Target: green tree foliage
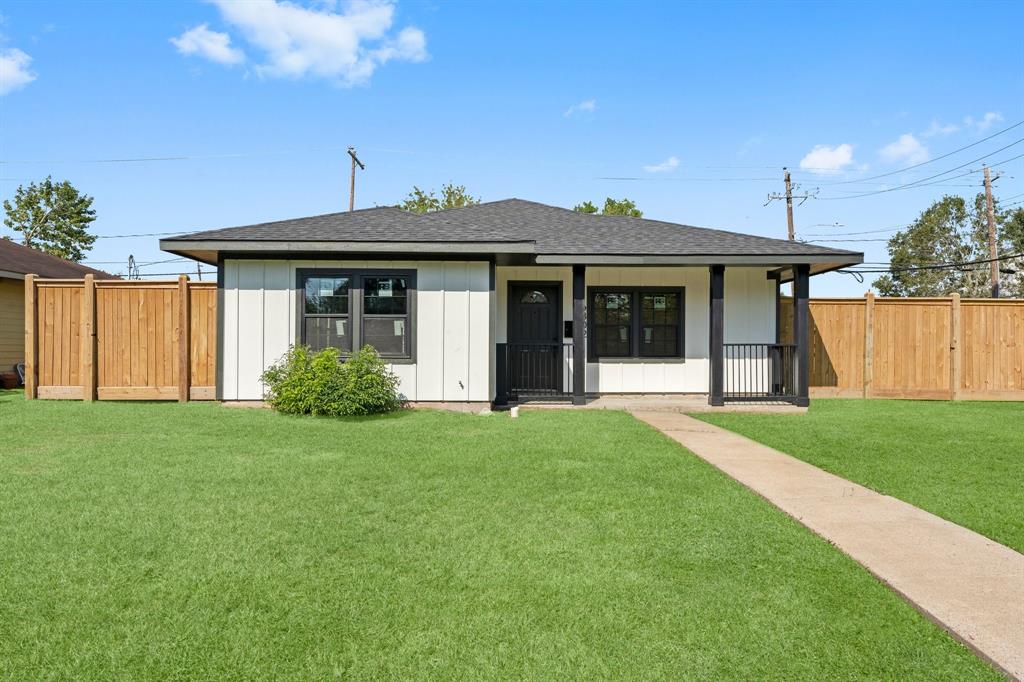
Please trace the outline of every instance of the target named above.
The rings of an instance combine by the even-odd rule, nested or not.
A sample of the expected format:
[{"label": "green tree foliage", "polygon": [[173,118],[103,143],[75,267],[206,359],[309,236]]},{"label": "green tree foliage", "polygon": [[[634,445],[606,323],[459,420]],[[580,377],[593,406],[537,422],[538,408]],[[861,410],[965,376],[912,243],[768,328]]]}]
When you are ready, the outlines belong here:
[{"label": "green tree foliage", "polygon": [[441,197],[437,197],[433,190],[425,192],[416,186],[399,205],[401,209],[416,213],[424,213],[479,204],[480,199],[469,194],[464,186],[451,183],[442,186]]},{"label": "green tree foliage", "polygon": [[287,354],[265,372],[261,377],[268,390],[267,401],[275,410],[288,414],[303,414],[323,416],[354,416],[385,413],[397,410],[403,405],[397,390],[398,380],[371,346],[365,346],[342,363],[336,348],[326,348],[315,354],[307,345],[291,347]]},{"label": "green tree foliage", "polygon": [[586,214],[597,214],[599,210],[598,207],[588,200],[584,202],[576,205],[573,209],[574,211]]},{"label": "green tree foliage", "polygon": [[88,232],[89,227],[96,217],[96,213],[91,207],[93,198],[80,192],[67,181],[54,182],[50,176],[41,182],[17,187],[13,202],[4,199],[3,206],[6,213],[4,224],[9,228],[23,235],[22,244],[73,261],[80,261],[92,247],[96,237]]},{"label": "green tree foliage", "polygon": [[[906,270],[902,268],[948,263],[960,263],[989,259],[987,216],[984,194],[978,194],[970,204],[962,197],[947,195],[930,206],[906,229],[895,234],[887,243],[893,273],[881,276],[872,285],[883,296],[947,296],[955,292],[966,297],[986,297],[990,295],[991,286],[989,264],[973,265],[955,268],[918,269]],[[1001,255],[1024,252],[1024,210],[1009,211],[999,208],[997,202],[994,213],[997,230],[997,252]],[[1023,295],[1024,273],[1020,272],[1024,259],[1002,261],[1000,283],[1006,295]]]},{"label": "green tree foliage", "polygon": [[[601,215],[615,215],[639,218],[644,215],[636,206],[635,202],[627,198],[616,200],[608,196],[601,211]],[[574,211],[587,214],[598,214],[598,207],[590,201],[586,201],[573,207]]]}]

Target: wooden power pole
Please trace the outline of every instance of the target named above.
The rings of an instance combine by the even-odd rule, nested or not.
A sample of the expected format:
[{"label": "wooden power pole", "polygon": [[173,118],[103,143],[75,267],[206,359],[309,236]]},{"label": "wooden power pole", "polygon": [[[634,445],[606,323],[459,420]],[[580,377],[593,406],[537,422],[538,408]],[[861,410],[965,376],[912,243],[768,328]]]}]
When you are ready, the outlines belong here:
[{"label": "wooden power pole", "polygon": [[994,213],[994,207],[991,184],[992,184],[989,167],[985,166],[983,170],[986,199],[990,268],[992,298],[999,298],[1000,289],[999,284],[999,268],[996,239],[996,231]]},{"label": "wooden power pole", "polygon": [[349,210],[350,212],[354,210],[354,205],[355,183],[357,164],[360,170],[365,170],[365,165],[357,158],[355,147],[349,147],[347,152],[351,158],[350,194]]},{"label": "wooden power pole", "polygon": [[768,195],[768,199],[765,205],[774,200],[780,200],[785,199],[787,208],[787,218],[788,238],[791,242],[795,240],[795,230],[794,225],[793,202],[794,198],[801,199],[801,206],[806,200],[816,196],[812,193],[805,193],[801,195],[794,195],[793,192],[797,187],[792,184],[790,173],[787,168],[783,168],[784,174],[785,194],[773,193]]}]

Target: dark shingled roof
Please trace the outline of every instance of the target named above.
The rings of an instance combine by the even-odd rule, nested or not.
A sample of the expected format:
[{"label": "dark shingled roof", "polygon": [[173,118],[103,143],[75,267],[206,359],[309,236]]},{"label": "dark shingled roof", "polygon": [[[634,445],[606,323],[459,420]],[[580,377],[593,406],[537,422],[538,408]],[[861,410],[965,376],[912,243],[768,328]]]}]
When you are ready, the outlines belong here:
[{"label": "dark shingled roof", "polygon": [[8,239],[0,238],[0,271],[21,274],[33,274],[41,277],[55,279],[75,279],[82,278],[87,274],[91,274],[98,279],[118,279],[117,276],[48,254],[16,243]]},{"label": "dark shingled roof", "polygon": [[209,241],[320,242],[521,243],[533,244],[535,255],[645,255],[684,256],[722,255],[739,256],[832,256],[861,258],[861,253],[803,243],[639,218],[588,214],[520,199],[508,199],[420,215],[409,213],[393,207],[383,207],[194,233],[163,240],[163,248],[173,250],[177,241],[198,242]]}]

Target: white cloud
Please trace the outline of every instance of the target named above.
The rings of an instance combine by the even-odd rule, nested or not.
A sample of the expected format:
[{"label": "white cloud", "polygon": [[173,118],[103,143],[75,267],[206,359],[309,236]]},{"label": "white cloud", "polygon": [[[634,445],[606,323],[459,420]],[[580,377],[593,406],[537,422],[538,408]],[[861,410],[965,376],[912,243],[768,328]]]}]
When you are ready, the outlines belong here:
[{"label": "white cloud", "polygon": [[964,124],[967,128],[978,133],[985,133],[991,126],[1004,120],[1003,116],[997,112],[987,112],[979,119],[969,116],[965,117]]},{"label": "white cloud", "polygon": [[937,119],[933,119],[928,129],[922,132],[921,137],[928,138],[940,136],[947,136],[956,132],[961,128],[955,124],[942,124]]},{"label": "white cloud", "polygon": [[908,133],[900,136],[898,140],[883,147],[879,152],[882,159],[888,162],[894,163],[899,162],[912,165],[927,161],[930,157],[929,149],[912,135]]},{"label": "white cloud", "polygon": [[217,63],[225,65],[233,65],[241,63],[246,59],[242,50],[232,47],[230,43],[231,39],[228,34],[209,30],[208,26],[204,23],[186,31],[181,36],[169,39],[182,55],[197,55]]},{"label": "white cloud", "polygon": [[281,0],[251,0],[247,2],[232,2],[228,0],[211,0],[219,9],[224,20],[241,35],[249,45],[262,53],[263,61],[255,66],[255,73],[262,77],[298,78],[307,77],[324,78],[345,85],[366,83],[377,68],[390,61],[420,62],[427,59],[426,40],[422,31],[413,27],[403,28],[396,36],[389,35],[394,22],[395,5],[387,0],[353,0],[345,5],[342,11],[336,12],[331,4],[324,5],[322,9],[312,9]]},{"label": "white cloud", "polygon": [[644,170],[649,173],[658,173],[671,171],[679,166],[679,159],[675,156],[670,156],[664,161],[655,165],[647,165],[643,166]]},{"label": "white cloud", "polygon": [[572,105],[564,112],[563,116],[568,118],[578,113],[593,113],[597,107],[595,99],[589,99]]},{"label": "white cloud", "polygon": [[32,59],[28,54],[16,48],[0,49],[0,95],[5,95],[28,84],[36,79],[36,74],[28,70]]},{"label": "white cloud", "polygon": [[824,145],[816,145],[800,162],[800,168],[818,174],[827,174],[834,173],[854,164],[853,155],[853,145],[846,143],[831,147]]}]

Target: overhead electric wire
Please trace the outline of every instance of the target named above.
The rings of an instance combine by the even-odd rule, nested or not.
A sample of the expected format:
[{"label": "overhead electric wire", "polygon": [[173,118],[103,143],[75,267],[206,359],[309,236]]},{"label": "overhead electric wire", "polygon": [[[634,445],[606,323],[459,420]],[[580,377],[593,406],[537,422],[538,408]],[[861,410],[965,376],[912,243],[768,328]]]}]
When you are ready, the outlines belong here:
[{"label": "overhead electric wire", "polygon": [[857,180],[844,181],[831,183],[836,185],[867,181],[899,174],[938,161],[976,146],[1016,128],[1024,124],[1024,119],[1012,125],[975,142],[929,160],[897,170]]},{"label": "overhead electric wire", "polygon": [[951,270],[974,269],[969,266],[979,266],[1016,258],[1024,257],[1024,252],[1012,254],[1005,254],[996,258],[959,262],[953,262],[912,266],[908,266],[893,268],[879,269],[845,268],[837,272],[858,273],[885,273],[908,272],[923,270],[927,271],[938,270]]},{"label": "overhead electric wire", "polygon": [[[865,197],[906,189],[927,186],[927,182],[941,177],[962,169],[1016,145],[1024,141],[1023,137],[1008,145],[970,161],[948,170],[913,182],[886,189],[842,197],[819,197],[820,200],[840,200]],[[940,183],[949,180],[970,175],[980,171],[971,171],[959,175],[943,178]],[[1005,164],[1024,156],[1023,154],[990,165],[990,167]]]}]

